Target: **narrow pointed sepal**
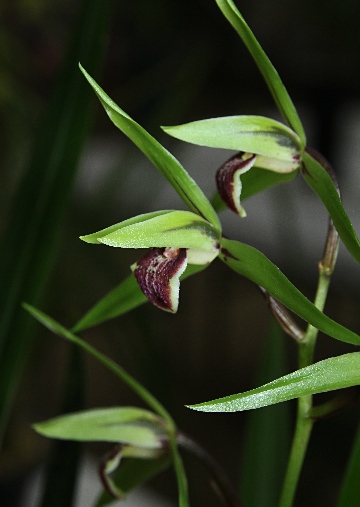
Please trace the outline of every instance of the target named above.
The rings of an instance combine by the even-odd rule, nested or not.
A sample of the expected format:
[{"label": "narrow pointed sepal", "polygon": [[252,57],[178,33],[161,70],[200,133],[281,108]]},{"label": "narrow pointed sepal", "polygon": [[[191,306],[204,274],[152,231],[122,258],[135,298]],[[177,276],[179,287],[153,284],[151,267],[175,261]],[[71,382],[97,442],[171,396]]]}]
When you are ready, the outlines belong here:
[{"label": "narrow pointed sepal", "polygon": [[146,214],[126,220],[96,233],[80,237],[83,241],[91,243],[105,244],[112,247],[129,248],[147,248],[168,246],[170,245],[174,248],[186,248],[208,252],[210,257],[218,254],[221,232],[207,221],[192,212],[172,210],[166,210]]},{"label": "narrow pointed sepal", "polygon": [[242,187],[241,178],[240,180],[241,175],[249,170],[255,163],[256,155],[240,152],[233,156],[228,160],[217,170],[216,177],[217,190],[221,198],[227,207],[242,217],[246,217],[246,213],[240,202],[240,198]]},{"label": "narrow pointed sepal", "polygon": [[242,115],[202,120],[178,126],[170,127],[163,127],[164,131],[178,139],[198,145],[216,148],[230,149],[246,153],[257,154],[255,166],[280,173],[287,173],[297,170],[300,166],[302,154],[305,146],[295,132],[288,127],[273,119],[259,116],[246,116]]},{"label": "narrow pointed sepal", "polygon": [[186,268],[188,260],[187,257],[187,249],[183,248],[176,249],[172,248],[152,248],[147,252],[145,256],[135,263],[131,268],[141,289],[147,298],[156,306],[172,313],[176,313],[178,308],[180,283],[179,278]]}]

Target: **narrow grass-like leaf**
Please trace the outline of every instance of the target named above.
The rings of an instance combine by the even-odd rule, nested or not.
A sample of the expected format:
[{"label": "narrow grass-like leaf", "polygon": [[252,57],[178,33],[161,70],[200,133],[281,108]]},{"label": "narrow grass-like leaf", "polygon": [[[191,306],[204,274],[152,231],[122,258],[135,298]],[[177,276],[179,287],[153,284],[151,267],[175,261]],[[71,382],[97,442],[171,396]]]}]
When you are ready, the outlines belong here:
[{"label": "narrow grass-like leaf", "polygon": [[135,145],[139,148],[170,183],[190,209],[210,222],[213,226],[219,230],[221,229],[219,220],[209,201],[205,196],[200,188],[176,159],[156,140],[108,97],[108,96],[85,70],[80,64],[81,70],[88,81],[93,88],[110,119],[119,129],[133,141]]},{"label": "narrow grass-like leaf", "polygon": [[312,157],[308,152],[303,153],[303,160],[305,167],[303,174],[305,180],[312,190],[319,196],[327,210],[342,241],[349,252],[357,262],[360,262],[360,243],[349,217],[346,212],[341,201],[338,193],[331,178],[319,162]]},{"label": "narrow grass-like leaf", "polygon": [[219,256],[228,266],[236,272],[244,276],[265,289],[288,308],[307,322],[326,334],[343,342],[360,345],[360,336],[334,321],[325,315],[310,302],[266,256],[256,249],[248,245],[232,240],[223,239],[221,252]]},{"label": "narrow grass-like leaf", "polygon": [[294,105],[283,83],[274,67],[235,5],[232,0],[215,0],[222,12],[241,38],[255,61],[267,85],[280,112],[288,124],[298,135],[304,146],[306,143],[306,139],[303,127]]},{"label": "narrow grass-like leaf", "polygon": [[[118,489],[125,495],[135,488],[140,486],[169,467],[171,463],[169,456],[166,456],[162,458],[154,460],[129,459],[124,462],[112,476],[112,480]],[[95,507],[103,507],[114,503],[114,497],[110,495],[106,490],[100,496],[95,505]]]},{"label": "narrow grass-like leaf", "polygon": [[158,419],[152,412],[134,407],[113,407],[107,408],[92,409],[60,416],[34,424],[33,427],[37,432],[47,437],[67,440],[86,441],[96,441],[122,443],[146,448],[157,449],[162,447],[161,436],[159,429],[157,425]]},{"label": "narrow grass-like leaf", "polygon": [[358,507],[360,504],[360,490],[359,486],[360,468],[360,424],[359,426],[354,441],[353,446],[344,477],[337,507]]},{"label": "narrow grass-like leaf", "polygon": [[164,420],[168,422],[169,427],[175,427],[172,419],[170,415],[166,410],[151,393],[115,362],[105,355],[101,353],[89,344],[71,332],[56,321],[41,311],[31,305],[24,303],[22,307],[27,311],[37,320],[56,335],[60,336],[77,345],[95,358],[119,378],[143,400],[152,410],[160,415]]},{"label": "narrow grass-like leaf", "polygon": [[360,352],[354,352],[321,361],[282,377],[260,387],[247,392],[228,396],[207,402],[188,406],[192,409],[207,412],[233,412],[256,409],[303,396],[326,392],[360,384]]},{"label": "narrow grass-like leaf", "polygon": [[229,149],[259,155],[255,162],[255,166],[267,168],[264,164],[268,158],[277,161],[278,169],[274,166],[275,171],[287,173],[295,170],[299,165],[302,148],[300,139],[292,130],[276,120],[259,116],[229,116],[196,121],[177,126],[167,127],[162,127],[166,133],[178,139],[198,145],[216,148]]},{"label": "narrow grass-like leaf", "polygon": [[30,161],[13,202],[13,211],[8,222],[8,227],[3,237],[0,260],[0,372],[0,397],[1,401],[0,418],[0,441],[6,424],[12,401],[31,342],[34,321],[21,311],[21,303],[24,299],[37,304],[43,294],[52,266],[61,222],[69,196],[78,161],[91,121],[90,94],[76,65],[80,58],[94,73],[98,73],[104,47],[104,40],[112,1],[82,0],[81,5],[81,14],[76,25],[63,67],[53,96],[37,135]]},{"label": "narrow grass-like leaf", "polygon": [[[260,410],[251,411],[248,415],[246,431],[244,439],[244,459],[241,478],[241,496],[246,507],[276,507],[280,493],[290,446],[290,414],[288,404],[279,404],[265,407]],[[270,327],[265,346],[256,385],[260,385],[284,374],[286,370],[285,366],[284,333],[275,321],[272,321]],[[254,477],[261,477],[261,488],[258,487],[258,482],[254,481]]]}]

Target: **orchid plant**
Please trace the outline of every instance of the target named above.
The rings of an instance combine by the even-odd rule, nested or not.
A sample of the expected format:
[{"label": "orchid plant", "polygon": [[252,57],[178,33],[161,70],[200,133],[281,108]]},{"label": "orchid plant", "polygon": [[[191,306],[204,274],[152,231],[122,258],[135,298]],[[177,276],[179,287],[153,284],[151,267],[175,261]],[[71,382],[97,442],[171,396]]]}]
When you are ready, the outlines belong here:
[{"label": "orchid plant", "polygon": [[[326,316],[323,312],[332,273],[334,269],[340,239],[356,261],[360,262],[360,243],[342,203],[334,174],[327,160],[307,145],[303,126],[291,99],[278,74],[232,0],[216,0],[219,8],[244,42],[260,71],[283,118],[284,123],[260,116],[234,116],[196,121],[183,125],[163,128],[166,133],[182,141],[207,147],[237,150],[237,154],[222,164],[215,176],[217,192],[211,203],[179,162],[156,140],[109,98],[81,65],[80,69],[95,92],[110,119],[145,155],[175,189],[189,210],[164,210],[142,214],[80,238],[87,243],[118,248],[148,249],[146,253],[131,266],[132,274],[99,302],[69,331],[36,308],[25,304],[26,309],[53,332],[77,344],[95,357],[138,394],[151,410],[132,407],[94,409],[65,415],[33,425],[37,432],[49,437],[68,440],[113,442],[115,447],[100,466],[100,477],[107,491],[97,500],[96,506],[108,505],[114,498],[121,498],[128,490],[126,477],[133,476],[133,486],[172,464],[177,475],[180,507],[189,507],[187,483],[179,448],[184,447],[203,457],[218,484],[228,506],[242,506],[236,493],[213,464],[209,456],[179,430],[170,414],[146,389],[118,365],[77,336],[80,331],[123,314],[148,301],[163,310],[174,313],[178,310],[180,281],[206,268],[217,258],[231,269],[257,284],[265,295],[274,316],[285,332],[298,343],[300,369],[251,391],[191,405],[191,409],[207,412],[231,412],[248,410],[298,398],[297,422],[279,507],[292,507],[298,481],[314,419],[338,408],[338,400],[314,408],[312,395],[360,384],[360,352],[353,352],[314,363],[314,350],[318,330],[333,338],[356,346],[360,345],[360,336]],[[323,258],[319,264],[319,282],[314,302],[309,301],[264,254],[249,245],[224,237],[218,213],[226,206],[241,218],[247,216],[242,203],[244,197],[278,184],[292,181],[299,173],[323,203],[331,217]],[[350,479],[344,486],[339,506],[349,506],[348,497],[354,498]],[[308,324],[303,330],[292,317],[293,312]],[[132,458],[127,468],[119,462],[123,458]],[[358,492],[355,502],[360,501]]]}]

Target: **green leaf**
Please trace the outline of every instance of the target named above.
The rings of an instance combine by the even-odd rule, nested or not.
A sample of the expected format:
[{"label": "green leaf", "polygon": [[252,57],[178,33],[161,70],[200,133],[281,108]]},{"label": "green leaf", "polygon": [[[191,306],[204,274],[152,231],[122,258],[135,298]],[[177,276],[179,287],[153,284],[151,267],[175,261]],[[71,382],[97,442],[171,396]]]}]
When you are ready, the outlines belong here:
[{"label": "green leaf", "polygon": [[347,466],[343,482],[337,507],[358,507],[360,504],[360,491],[359,487],[360,467],[360,424],[359,426],[354,441],[353,447],[351,453]]},{"label": "green leaf", "polygon": [[[90,235],[93,243],[95,238],[99,242],[113,247],[130,248],[164,247],[185,248],[217,253],[220,236],[219,232],[207,221],[191,212],[185,211],[170,211],[150,218],[145,215],[145,219],[128,224],[128,220],[111,228],[112,232],[108,233],[101,231],[97,234]],[[80,238],[86,240],[87,236]]]},{"label": "green leaf", "polygon": [[144,129],[112,101],[80,64],[80,69],[94,90],[112,122],[126,135],[133,141],[135,145],[139,148],[170,183],[190,209],[210,222],[218,230],[222,229],[218,218],[210,203],[199,187],[177,160],[157,141]]},{"label": "green leaf", "polygon": [[246,244],[231,240],[223,239],[221,251],[218,257],[236,272],[244,276],[265,289],[288,308],[307,322],[326,334],[343,342],[360,345],[360,336],[337,323],[325,315],[308,300],[288,279],[266,256],[254,248]]},{"label": "green leaf", "polygon": [[157,449],[162,447],[161,439],[163,435],[159,430],[157,425],[159,420],[152,412],[134,407],[113,407],[111,408],[106,408],[87,410],[61,416],[45,421],[34,424],[33,427],[37,432],[47,437],[67,440],[86,441],[97,441],[121,443],[153,449]]},{"label": "green leaf", "polygon": [[313,158],[308,152],[303,153],[303,161],[306,169],[302,172],[305,180],[312,190],[319,196],[327,210],[342,241],[349,252],[357,262],[360,262],[360,243],[352,224],[344,208],[339,195],[330,176],[318,161]]},{"label": "green leaf", "polygon": [[188,406],[191,409],[207,412],[234,412],[255,409],[307,395],[311,395],[348,387],[360,384],[360,352],[356,352],[334,357],[321,361],[282,377],[260,387],[247,392],[228,396],[207,402]]},{"label": "green leaf", "polygon": [[[132,490],[141,485],[169,467],[171,463],[169,456],[167,456],[160,459],[152,460],[129,459],[124,462],[112,476],[112,480],[119,491],[122,491],[124,495],[128,493]],[[95,507],[102,507],[114,503],[114,497],[105,490],[100,496],[95,505]]]},{"label": "green leaf", "polygon": [[229,149],[245,152],[258,155],[254,166],[266,168],[279,172],[290,172],[296,169],[299,165],[302,148],[300,139],[293,131],[278,121],[269,118],[258,116],[230,116],[196,121],[186,124],[170,127],[162,127],[166,133],[178,139],[195,144],[209,147]]},{"label": "green leaf", "polygon": [[[76,324],[71,330],[75,333],[91,327],[98,325],[103,322],[119,316],[132,310],[144,303],[148,302],[148,300],[141,290],[133,274],[131,274],[122,282],[93,306]],[[201,271],[206,268],[206,265],[188,265],[185,272],[179,280],[183,280],[192,275]]]},{"label": "green leaf", "polygon": [[292,101],[276,70],[257,40],[253,33],[236,7],[232,0],[215,0],[224,15],[236,31],[243,41],[258,67],[267,85],[280,112],[288,124],[298,135],[304,146],[306,143],[306,139],[303,127],[299,117]]}]

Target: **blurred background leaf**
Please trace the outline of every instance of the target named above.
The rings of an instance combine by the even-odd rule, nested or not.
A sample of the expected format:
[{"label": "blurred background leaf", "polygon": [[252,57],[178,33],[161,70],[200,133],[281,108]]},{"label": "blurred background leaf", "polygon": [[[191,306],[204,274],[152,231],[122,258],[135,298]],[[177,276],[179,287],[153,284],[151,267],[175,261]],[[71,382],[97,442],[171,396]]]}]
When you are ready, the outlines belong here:
[{"label": "blurred background leaf", "polygon": [[[288,455],[290,449],[291,425],[290,411],[288,404],[280,404],[254,411],[248,414],[247,425],[244,440],[244,456],[242,462],[242,472],[240,484],[243,500],[246,507],[275,507],[278,501],[285,472]],[[287,372],[286,362],[287,364],[284,333],[274,321],[270,327],[255,385],[261,385],[281,376]]]},{"label": "blurred background leaf", "polygon": [[[111,0],[102,3],[92,0],[84,0],[79,7],[79,11],[55,87],[37,132],[28,162],[12,200],[11,211],[3,234],[0,261],[0,306],[2,310],[0,326],[0,397],[2,401],[0,416],[0,441],[2,441],[16,393],[27,358],[32,353],[34,322],[20,307],[22,300],[39,302],[43,299],[58,248],[61,226],[67,206],[79,160],[90,125],[92,115],[91,94],[77,67],[79,59],[88,63],[94,73],[98,74],[104,52],[111,4]],[[60,455],[61,462],[71,459],[71,470],[75,473],[78,450],[69,445],[69,453]],[[76,476],[72,476],[69,483],[63,482],[63,495],[69,484],[68,500],[72,496]],[[57,489],[53,480],[49,490]],[[21,151],[15,142],[12,149]],[[19,88],[19,100],[23,99],[22,92]],[[14,505],[14,500],[10,499],[10,504]],[[45,495],[50,494],[47,488]],[[14,99],[18,103],[16,93]]]},{"label": "blurred background leaf", "polygon": [[354,439],[354,444],[347,465],[337,507],[356,507],[360,501],[360,494],[358,486],[358,480],[360,472],[360,427],[358,429]]},{"label": "blurred background leaf", "polygon": [[[52,443],[51,453],[48,458],[43,489],[39,506],[46,507],[50,505],[54,507],[66,505],[76,507],[75,503],[75,496],[81,459],[83,452],[83,447],[80,442],[70,441],[57,441]],[[73,345],[69,350],[70,357],[68,363],[68,376],[61,408],[61,413],[66,413],[81,409],[84,405],[85,391],[84,373],[82,351]]]},{"label": "blurred background leaf", "polygon": [[91,110],[89,90],[75,65],[79,59],[87,60],[96,73],[98,69],[104,49],[104,41],[111,2],[107,2],[101,6],[95,0],[88,0],[83,3],[82,12],[67,54],[55,91],[37,135],[29,165],[23,177],[13,201],[12,210],[3,239],[0,262],[0,306],[2,310],[0,329],[0,369],[2,373],[0,381],[0,396],[3,401],[1,409],[0,429],[3,433],[13,397],[30,343],[30,334],[34,327],[33,321],[21,310],[20,305],[23,299],[36,304],[43,295],[53,264],[62,217],[65,211],[79,159],[89,127]]}]

